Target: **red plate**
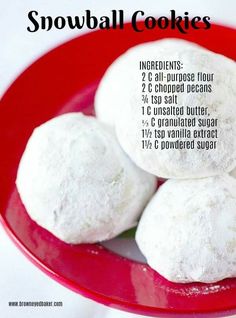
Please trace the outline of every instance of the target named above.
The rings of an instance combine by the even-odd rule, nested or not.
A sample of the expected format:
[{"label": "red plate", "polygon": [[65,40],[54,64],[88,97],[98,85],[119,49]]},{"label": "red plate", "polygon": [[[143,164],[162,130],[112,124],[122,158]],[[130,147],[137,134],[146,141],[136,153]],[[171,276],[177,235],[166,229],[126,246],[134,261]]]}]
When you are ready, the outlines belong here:
[{"label": "red plate", "polygon": [[105,70],[112,61],[128,48],[138,43],[166,37],[181,37],[198,43],[210,49],[235,59],[236,55],[234,48],[236,36],[236,31],[225,27],[213,25],[210,30],[189,30],[188,35],[183,35],[176,31],[147,30],[141,33],[134,32],[129,24],[122,30],[97,31],[70,41],[53,50],[38,60],[25,71],[12,85],[5,94],[0,103],[0,145],[1,153],[0,176],[0,207],[2,223],[18,246],[39,268],[62,284],[77,292],[106,305],[140,314],[155,316],[162,316],[198,314],[205,316],[212,316],[232,314],[236,312],[236,279],[228,279],[216,284],[180,284],[170,283],[155,272],[147,265],[126,259],[112,252],[97,244],[93,245],[80,245],[74,246],[65,244],[37,225],[29,218],[20,200],[14,185],[18,164],[28,138],[35,127],[61,113],[72,111],[85,111],[91,113],[93,109],[93,99],[97,84]]}]

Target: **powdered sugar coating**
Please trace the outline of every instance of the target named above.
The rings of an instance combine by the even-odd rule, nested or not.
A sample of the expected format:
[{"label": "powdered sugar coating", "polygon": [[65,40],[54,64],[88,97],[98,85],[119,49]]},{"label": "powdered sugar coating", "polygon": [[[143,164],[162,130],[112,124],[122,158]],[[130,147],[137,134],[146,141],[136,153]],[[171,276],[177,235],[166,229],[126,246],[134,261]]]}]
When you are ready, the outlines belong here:
[{"label": "powdered sugar coating", "polygon": [[163,185],[159,189],[146,208],[140,220],[136,234],[136,240],[149,265],[170,281],[183,283],[192,282],[203,282],[207,283],[219,281],[227,277],[236,277],[236,180],[228,175],[219,176],[192,180],[169,180]]},{"label": "powdered sugar coating", "polygon": [[109,67],[102,78],[96,91],[94,105],[96,116],[100,121],[109,125],[113,127],[115,126],[116,113],[121,110],[126,98],[128,98],[127,94],[129,93],[125,86],[123,85],[126,80],[128,76],[127,72],[128,68],[128,60],[124,59],[122,54],[121,57],[117,58]]},{"label": "powdered sugar coating", "polygon": [[65,242],[74,243],[95,242],[110,239],[125,230],[135,225],[139,216],[147,202],[155,190],[155,178],[137,167],[131,161],[125,154],[117,142],[112,130],[92,117],[87,117],[80,113],[70,113],[55,118],[36,128],[29,140],[19,165],[16,183],[22,200],[31,218]]},{"label": "powdered sugar coating", "polygon": [[230,174],[232,177],[236,178],[236,169],[235,169],[231,171]]}]

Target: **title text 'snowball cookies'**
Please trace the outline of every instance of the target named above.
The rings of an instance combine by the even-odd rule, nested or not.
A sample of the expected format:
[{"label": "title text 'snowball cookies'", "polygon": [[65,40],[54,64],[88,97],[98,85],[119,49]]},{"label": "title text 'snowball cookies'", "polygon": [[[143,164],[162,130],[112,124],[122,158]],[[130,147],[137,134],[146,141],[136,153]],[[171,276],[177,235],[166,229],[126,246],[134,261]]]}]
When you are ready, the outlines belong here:
[{"label": "title text 'snowball cookies'", "polygon": [[114,237],[123,231],[135,225],[139,216],[147,202],[155,190],[155,178],[134,165],[120,147],[111,129],[94,118],[85,116],[79,113],[70,113],[53,119],[35,129],[27,144],[19,166],[16,184],[22,200],[31,218],[62,240],[69,243],[95,242],[109,239]]},{"label": "title text 'snowball cookies'", "polygon": [[147,259],[149,265],[170,281],[187,283],[188,282],[215,282],[223,279],[227,277],[236,277],[236,180],[228,175],[188,180],[169,180],[163,185],[159,189],[146,208],[140,220],[136,234],[136,240],[140,249]]}]

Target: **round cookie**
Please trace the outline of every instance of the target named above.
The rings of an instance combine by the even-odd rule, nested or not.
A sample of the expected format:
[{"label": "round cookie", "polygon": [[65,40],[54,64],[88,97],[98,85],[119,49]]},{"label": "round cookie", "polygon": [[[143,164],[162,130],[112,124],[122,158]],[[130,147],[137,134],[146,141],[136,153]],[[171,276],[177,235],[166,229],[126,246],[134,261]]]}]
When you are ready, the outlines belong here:
[{"label": "round cookie", "polygon": [[[124,150],[136,164],[146,171],[163,178],[198,178],[217,175],[231,171],[236,165],[236,117],[234,109],[236,102],[236,69],[235,62],[223,56],[182,40],[168,39],[143,44],[132,48],[120,57],[108,70],[98,89],[96,101],[96,112],[99,119],[115,126],[118,139]],[[143,104],[142,97],[142,71],[139,66],[141,61],[168,61],[172,62],[179,61],[183,64],[183,69],[171,71],[159,70],[151,71],[153,75],[160,72],[166,73],[194,73],[196,77],[199,72],[213,74],[214,82],[195,81],[194,84],[211,85],[212,92],[186,93],[186,86],[184,93],[177,93],[178,100],[176,104],[165,104],[157,105],[150,102],[151,94],[148,95],[149,103]],[[169,143],[187,142],[193,139],[193,129],[202,130],[217,130],[217,137],[195,137],[194,149],[181,148],[180,146],[161,149],[161,142],[165,140]],[[172,126],[158,123],[158,120],[166,119],[173,120],[195,120],[197,124],[187,127],[192,135],[191,138],[184,135],[168,136],[168,130],[179,130],[187,126]],[[162,108],[172,105],[184,108],[184,115],[173,114],[169,115],[142,115],[142,105],[151,107],[153,112],[154,107]],[[152,148],[146,143],[146,149],[143,145],[143,140],[148,139],[141,132],[152,128],[152,134],[151,138]],[[203,115],[196,112],[192,114],[187,114],[187,107],[194,109],[199,106],[207,110]],[[155,144],[154,129],[164,131],[165,135],[164,139],[157,138],[159,145]],[[198,126],[199,119],[206,121],[214,120],[215,125],[212,129],[211,122],[209,127]],[[173,85],[165,78],[160,83],[153,80],[152,84]],[[156,94],[164,100],[167,92],[160,92]],[[156,121],[153,128],[150,123],[150,117],[154,117]],[[213,147],[208,149],[201,147],[199,143],[204,142],[204,146]],[[149,121],[147,125],[145,120]]]},{"label": "round cookie", "polygon": [[90,243],[110,239],[127,229],[135,225],[140,214],[155,190],[156,181],[155,177],[141,170],[128,158],[119,145],[112,129],[99,122],[93,117],[87,117],[80,113],[70,113],[52,119],[35,129],[28,142],[18,168],[16,184],[23,203],[32,219],[62,240],[69,243]]},{"label": "round cookie", "polygon": [[228,175],[224,175],[200,179],[184,180],[169,180],[164,184],[160,188],[147,206],[140,220],[136,234],[136,240],[139,247],[146,258],[149,265],[167,279],[173,282],[185,283],[192,282],[200,282],[209,283],[218,281],[228,277],[236,277],[236,180]]}]

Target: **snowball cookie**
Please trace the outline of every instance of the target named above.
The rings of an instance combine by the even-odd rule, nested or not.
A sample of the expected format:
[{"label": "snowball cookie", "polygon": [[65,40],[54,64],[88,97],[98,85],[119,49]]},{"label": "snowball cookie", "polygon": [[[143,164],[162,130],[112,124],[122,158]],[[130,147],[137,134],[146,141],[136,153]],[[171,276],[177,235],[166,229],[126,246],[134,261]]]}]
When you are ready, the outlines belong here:
[{"label": "snowball cookie", "polygon": [[[119,110],[114,113],[113,122],[115,126],[118,139],[124,150],[137,165],[148,172],[163,178],[198,178],[217,175],[231,171],[236,165],[236,115],[235,111],[236,97],[236,66],[235,62],[221,55],[209,51],[196,45],[189,44],[181,40],[164,40],[144,44],[131,49],[121,57],[114,66],[115,71],[107,71],[115,73],[114,78],[109,72],[108,81],[106,87],[110,87],[110,91],[106,89],[108,96],[113,96],[114,102],[107,98],[107,105],[114,107]],[[189,82],[181,82],[185,87],[185,93],[177,93],[178,97],[177,105],[173,104],[165,104],[157,105],[150,102],[152,93],[148,95],[150,103],[142,104],[142,70],[139,69],[140,61],[182,61],[183,69],[178,71],[164,70],[164,76],[168,73],[194,73],[196,78],[198,73],[213,73],[214,82],[195,81],[190,84],[212,85],[212,92],[186,93],[186,87]],[[159,115],[142,115],[142,106],[151,106],[152,112],[156,106],[162,109],[173,106],[183,107],[184,114]],[[165,119],[178,120],[178,118],[191,120],[196,119],[196,127],[176,126],[172,127],[168,124],[157,122]],[[180,139],[181,142],[194,141],[194,149],[161,148],[161,141],[167,141],[172,143],[178,143]],[[143,140],[142,129],[152,129],[152,149],[143,149],[142,141]],[[172,130],[176,131],[181,128],[188,128],[192,134],[191,138],[183,135],[169,138],[167,131]],[[101,98],[101,93],[97,92],[96,109],[99,120],[107,121],[101,117],[102,107],[99,112],[99,99],[105,103],[105,98]],[[164,139],[158,138],[159,144],[157,150],[155,146],[155,129],[162,129],[165,133]],[[189,115],[187,113],[187,106],[193,110],[197,107],[207,108],[204,114],[199,114],[199,111]],[[198,126],[198,119],[205,120],[202,125],[206,125],[206,120],[217,120],[217,124],[212,129],[211,122],[209,126]],[[161,81],[152,81],[152,85],[172,85],[179,82],[168,82],[166,78]],[[209,131],[217,129],[217,138],[207,135],[202,137],[202,129]],[[207,144],[212,141],[213,149],[199,148],[198,143],[203,141]],[[193,139],[193,130],[200,130],[200,137]],[[154,127],[150,126],[150,117],[154,117],[156,121]],[[167,93],[157,93],[163,100]],[[107,120],[112,120],[111,110]],[[102,92],[102,82],[99,88]],[[154,70],[153,75],[159,72]],[[145,120],[149,121],[146,127]],[[216,148],[213,143],[216,142]]]},{"label": "snowball cookie", "polygon": [[139,247],[146,258],[149,265],[170,281],[183,283],[192,282],[203,282],[207,283],[219,281],[227,277],[232,277],[236,276],[236,180],[228,175],[224,175],[200,179],[182,180],[169,180],[164,184],[160,188],[147,206],[141,218],[136,234],[136,240]]},{"label": "snowball cookie", "polygon": [[62,240],[69,243],[90,243],[109,239],[113,237],[135,225],[141,212],[155,190],[155,177],[141,170],[128,158],[119,145],[112,130],[92,117],[87,117],[80,113],[70,113],[52,119],[35,129],[27,144],[18,169],[16,184],[23,203],[32,219]]}]

